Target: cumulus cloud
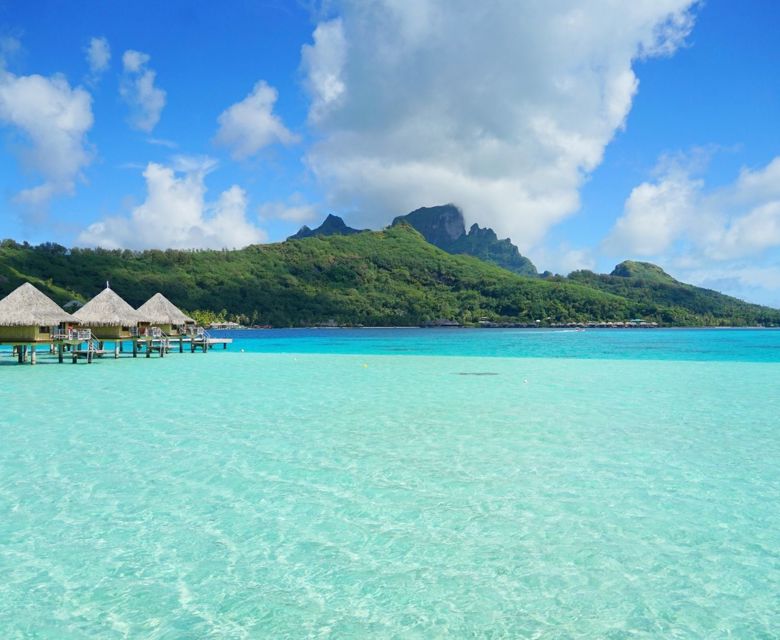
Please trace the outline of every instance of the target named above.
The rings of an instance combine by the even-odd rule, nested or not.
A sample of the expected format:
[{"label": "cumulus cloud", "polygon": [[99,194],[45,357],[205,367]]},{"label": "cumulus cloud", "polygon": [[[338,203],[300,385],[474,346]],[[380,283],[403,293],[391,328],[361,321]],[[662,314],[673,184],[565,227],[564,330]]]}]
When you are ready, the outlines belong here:
[{"label": "cumulus cloud", "polygon": [[302,46],[302,63],[306,71],[306,84],[312,100],[309,116],[315,122],[321,119],[331,106],[336,106],[345,90],[342,74],[346,59],[346,43],[342,20],[335,19],[316,26],[313,36],[314,44]]},{"label": "cumulus cloud", "polygon": [[691,229],[698,214],[697,203],[698,195],[703,185],[702,181],[691,177],[688,172],[679,167],[668,172],[657,182],[646,182],[634,188],[624,206],[624,213],[617,221],[605,245],[606,249],[613,253],[626,253],[638,256],[646,256],[659,255],[668,249],[680,236],[686,230]]},{"label": "cumulus cloud", "polygon": [[703,259],[719,261],[754,256],[768,249],[780,247],[780,157],[776,157],[764,167],[756,169],[743,168],[735,181],[716,189],[707,189],[703,180],[695,177],[692,170],[684,165],[675,164],[661,173],[655,181],[645,182],[633,189],[625,204],[623,214],[617,221],[604,246],[613,253],[629,253],[640,256],[656,256],[674,251],[682,243],[693,250]]},{"label": "cumulus cloud", "polygon": [[625,204],[623,214],[617,221],[603,245],[604,250],[613,255],[639,257],[670,265],[681,279],[766,303],[780,304],[780,281],[773,275],[780,271],[780,157],[776,157],[764,167],[743,169],[731,183],[715,188],[708,188],[704,180],[697,176],[699,166],[662,159],[660,170],[655,179],[641,184],[633,189]]},{"label": "cumulus cloud", "polygon": [[299,137],[286,128],[279,116],[272,112],[278,97],[278,91],[264,81],[259,81],[245,98],[222,112],[218,118],[219,129],[215,140],[218,144],[230,147],[232,158],[239,160],[250,157],[264,147],[274,143],[290,144],[298,141]]},{"label": "cumulus cloud", "polygon": [[629,3],[593,0],[586,6],[575,0],[552,3],[476,3],[470,0],[421,0],[414,2],[336,0],[337,18],[321,22],[314,31],[312,43],[302,48],[302,68],[311,101],[309,120],[320,138],[307,155],[307,163],[327,190],[333,207],[359,212],[363,223],[376,226],[419,205],[454,201],[470,221],[486,222],[525,250],[539,242],[549,227],[578,209],[581,183],[600,164],[605,147],[624,124],[639,83],[631,66],[638,58],[671,54],[682,42],[692,27],[691,0],[639,0]]},{"label": "cumulus cloud", "polygon": [[220,194],[215,202],[206,201],[205,177],[217,165],[211,158],[175,157],[170,166],[150,162],[143,173],[146,183],[147,193],[145,201],[133,209],[128,217],[116,216],[103,219],[89,226],[78,238],[79,244],[109,248],[237,248],[264,241],[266,234],[246,218],[248,202],[246,192],[236,184]]},{"label": "cumulus cloud", "polygon": [[18,76],[8,71],[0,63],[0,123],[10,127],[20,136],[19,157],[25,169],[41,176],[44,181],[37,186],[20,191],[15,197],[16,201],[28,207],[33,215],[41,214],[52,197],[62,194],[72,194],[82,169],[90,163],[93,155],[85,137],[93,123],[90,94],[80,87],[72,88],[65,77],[59,74],[48,77],[37,75]]},{"label": "cumulus cloud", "polygon": [[150,56],[143,52],[128,50],[123,53],[123,73],[120,85],[120,96],[131,109],[130,122],[132,127],[148,133],[152,131],[160,119],[161,113],[166,103],[166,91],[155,86],[156,72],[149,67]]},{"label": "cumulus cloud", "polygon": [[109,68],[110,58],[111,58],[110,45],[105,37],[92,37],[86,49],[87,62],[89,66],[91,79],[95,80]]}]

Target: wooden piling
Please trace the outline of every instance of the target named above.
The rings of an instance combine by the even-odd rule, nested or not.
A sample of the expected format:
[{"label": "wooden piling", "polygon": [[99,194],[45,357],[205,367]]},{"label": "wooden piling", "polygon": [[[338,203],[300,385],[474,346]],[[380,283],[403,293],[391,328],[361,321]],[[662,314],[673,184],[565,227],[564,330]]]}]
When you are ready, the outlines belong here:
[{"label": "wooden piling", "polygon": [[64,344],[60,343],[57,346],[58,360],[59,364],[64,362],[64,350],[63,345]]}]

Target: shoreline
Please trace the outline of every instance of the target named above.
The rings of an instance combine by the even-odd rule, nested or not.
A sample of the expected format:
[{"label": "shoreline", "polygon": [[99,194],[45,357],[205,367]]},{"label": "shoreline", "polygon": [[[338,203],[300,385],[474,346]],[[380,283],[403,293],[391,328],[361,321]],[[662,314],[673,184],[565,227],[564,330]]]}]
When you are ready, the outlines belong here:
[{"label": "shoreline", "polygon": [[727,326],[717,325],[677,325],[635,326],[601,325],[592,326],[584,325],[536,326],[522,325],[480,326],[479,325],[439,326],[406,325],[392,326],[352,326],[348,325],[338,326],[327,326],[312,325],[308,326],[293,326],[283,327],[265,326],[261,327],[245,326],[226,329],[209,329],[209,331],[229,332],[234,331],[275,331],[284,330],[288,331],[319,330],[327,331],[336,330],[426,330],[482,330],[486,329],[499,330],[519,330],[552,331],[593,330],[644,329],[669,330],[780,330],[780,326],[767,326],[757,325],[741,326],[731,325]]}]

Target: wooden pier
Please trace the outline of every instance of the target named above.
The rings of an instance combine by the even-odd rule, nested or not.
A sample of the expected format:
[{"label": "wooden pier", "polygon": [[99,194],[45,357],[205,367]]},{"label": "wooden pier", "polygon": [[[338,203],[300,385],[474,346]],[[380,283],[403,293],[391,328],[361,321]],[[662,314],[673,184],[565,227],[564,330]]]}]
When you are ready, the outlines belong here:
[{"label": "wooden pier", "polygon": [[68,359],[75,365],[80,359],[89,363],[107,356],[118,358],[125,353],[129,342],[129,352],[134,359],[143,353],[147,359],[158,353],[161,358],[172,352],[207,352],[221,345],[225,350],[233,339],[213,337],[158,292],[136,311],[105,284],[106,288],[72,315],[62,309],[53,301],[29,283],[24,283],[0,301],[0,348],[11,346],[11,355],[21,364],[36,364],[41,352],[56,356],[59,364]]},{"label": "wooden pier", "polygon": [[7,354],[16,359],[19,364],[35,365],[42,356],[56,357],[59,364],[69,361],[75,365],[79,360],[91,364],[95,359],[129,357],[135,358],[142,356],[149,358],[153,356],[164,357],[171,353],[205,353],[221,346],[224,351],[234,341],[230,338],[208,337],[204,339],[181,336],[158,339],[136,338],[129,341],[114,342],[110,348],[105,348],[105,342],[92,339],[86,340],[65,339],[31,343],[15,342],[0,342],[0,347],[12,347],[10,352],[0,352],[0,356]]}]

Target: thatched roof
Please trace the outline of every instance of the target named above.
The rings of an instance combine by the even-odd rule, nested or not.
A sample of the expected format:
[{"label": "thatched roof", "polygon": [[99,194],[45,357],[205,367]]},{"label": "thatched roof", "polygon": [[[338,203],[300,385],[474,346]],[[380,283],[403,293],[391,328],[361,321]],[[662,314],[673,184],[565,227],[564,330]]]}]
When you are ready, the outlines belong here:
[{"label": "thatched roof", "polygon": [[155,324],[183,325],[189,323],[194,323],[195,321],[184,313],[160,293],[157,293],[140,307],[136,310],[143,316],[145,321]]},{"label": "thatched roof", "polygon": [[54,326],[68,322],[76,323],[73,316],[63,310],[53,301],[30,283],[24,283],[0,301],[0,326]]},{"label": "thatched roof", "polygon": [[143,317],[111,289],[107,287],[102,292],[90,300],[73,314],[80,324],[93,327],[108,326],[134,326],[143,321]]}]

